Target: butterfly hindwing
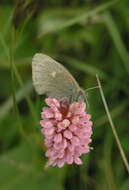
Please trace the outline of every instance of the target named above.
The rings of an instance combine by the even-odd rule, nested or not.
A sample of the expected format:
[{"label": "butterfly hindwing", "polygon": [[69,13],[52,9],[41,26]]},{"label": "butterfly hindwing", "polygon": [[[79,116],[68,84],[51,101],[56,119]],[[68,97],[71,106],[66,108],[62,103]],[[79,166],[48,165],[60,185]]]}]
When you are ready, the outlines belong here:
[{"label": "butterfly hindwing", "polygon": [[45,94],[51,97],[54,97],[60,99],[65,97],[68,98],[75,95],[79,90],[80,88],[78,84],[72,76],[67,70],[66,68],[62,66],[62,65],[51,58],[50,57],[43,54],[37,53],[39,54],[35,54],[35,55],[32,62],[32,76],[34,85],[36,90],[38,94]]}]

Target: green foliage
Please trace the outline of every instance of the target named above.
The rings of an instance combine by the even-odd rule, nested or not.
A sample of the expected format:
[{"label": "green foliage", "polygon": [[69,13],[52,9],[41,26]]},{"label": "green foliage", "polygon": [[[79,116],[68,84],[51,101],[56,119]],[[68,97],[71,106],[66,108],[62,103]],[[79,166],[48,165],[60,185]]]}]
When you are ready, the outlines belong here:
[{"label": "green foliage", "polygon": [[39,124],[41,108],[44,106],[44,96],[38,96],[33,88],[31,74],[31,64],[33,55],[38,52],[42,52],[56,59],[64,65],[74,76],[82,88],[86,89],[97,85],[95,75],[98,74],[102,82],[103,88],[120,141],[128,159],[129,157],[129,130],[128,126],[129,118],[129,18],[129,3],[127,0],[121,1],[116,0],[108,1],[101,0],[97,1],[82,0],[60,1],[56,0],[44,1],[39,0],[35,1],[31,0],[25,2],[21,9],[15,5],[15,11],[13,3],[8,0],[0,2],[0,103],[0,190],[24,190],[55,189],[62,190],[67,189],[72,190],[93,189],[98,190],[102,189],[119,190],[129,190],[129,184],[128,175],[122,160],[106,116],[98,89],[93,90],[88,92],[88,101],[90,105],[87,111],[92,114],[93,126],[93,133],[91,147],[95,148],[89,154],[82,157],[84,163],[81,167],[75,166],[66,166],[61,169],[56,167],[44,168],[45,164],[47,160],[44,155],[45,150]]}]

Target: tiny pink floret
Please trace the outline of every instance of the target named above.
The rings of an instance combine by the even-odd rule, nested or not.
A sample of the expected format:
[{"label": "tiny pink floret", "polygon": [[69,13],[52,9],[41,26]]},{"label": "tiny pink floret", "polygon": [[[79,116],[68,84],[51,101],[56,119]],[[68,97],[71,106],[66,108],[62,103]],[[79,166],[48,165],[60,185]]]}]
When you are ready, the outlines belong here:
[{"label": "tiny pink floret", "polygon": [[86,106],[87,105],[83,102],[75,102],[71,104],[65,101],[58,101],[57,99],[53,98],[47,98],[45,101],[49,108],[47,107],[43,108],[41,113],[42,121],[41,119],[40,124],[42,127],[41,132],[45,137],[44,143],[48,150],[47,151],[45,155],[49,158],[49,160],[46,166],[53,166],[57,165],[60,168],[64,166],[64,163],[70,164],[75,163],[78,165],[82,165],[82,160],[80,159],[80,155],[88,153],[90,151],[89,144],[92,140],[91,141],[92,129],[92,122],[90,121],[91,115],[85,112]]}]

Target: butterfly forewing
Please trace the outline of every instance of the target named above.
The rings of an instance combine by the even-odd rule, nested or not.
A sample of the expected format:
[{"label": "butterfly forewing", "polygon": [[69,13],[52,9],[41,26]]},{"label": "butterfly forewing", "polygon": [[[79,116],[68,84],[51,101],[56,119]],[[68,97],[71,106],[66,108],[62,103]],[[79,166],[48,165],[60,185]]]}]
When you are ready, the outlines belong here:
[{"label": "butterfly forewing", "polygon": [[32,76],[34,85],[36,90],[38,94],[45,94],[51,97],[54,97],[59,99],[68,98],[77,94],[80,89],[79,85],[78,84],[72,76],[62,65],[51,58],[50,57],[43,54],[35,54],[35,55],[32,62]]}]

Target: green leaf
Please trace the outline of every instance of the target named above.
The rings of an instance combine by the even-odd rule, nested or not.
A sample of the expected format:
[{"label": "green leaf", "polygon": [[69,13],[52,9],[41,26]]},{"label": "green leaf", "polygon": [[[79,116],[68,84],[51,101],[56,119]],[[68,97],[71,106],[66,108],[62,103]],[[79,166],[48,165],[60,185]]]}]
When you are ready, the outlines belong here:
[{"label": "green leaf", "polygon": [[[101,12],[115,4],[118,1],[116,0],[108,2],[102,4],[91,10],[86,10],[80,15],[76,14],[74,18],[69,19],[66,17],[67,18],[63,18],[65,17],[61,18],[59,16],[57,20],[56,17],[51,18],[51,20],[48,20],[49,21],[44,23],[45,20],[46,22],[46,18],[48,19],[49,17],[47,18],[46,16],[45,18],[41,17],[39,24],[39,37],[41,37],[45,34],[53,32],[58,32],[58,31],[71,26],[78,23],[82,22],[86,19],[90,17],[92,17],[96,15],[97,13]],[[67,17],[67,14],[66,15]]]},{"label": "green leaf", "polygon": [[126,70],[127,70],[128,74],[129,74],[129,54],[123,42],[120,34],[115,22],[113,18],[109,12],[105,12],[104,15],[104,20],[107,28],[116,48],[116,49],[118,52],[121,59],[122,60]]},{"label": "green leaf", "polygon": [[56,189],[63,190],[63,182],[65,171],[65,169],[49,168],[45,170],[42,165],[42,163],[39,168],[39,163],[40,163],[37,156],[39,156],[40,155],[33,154],[34,149],[27,143],[23,143],[19,145],[14,149],[13,149],[7,153],[0,157],[0,184],[1,190],[15,190],[19,189],[20,190],[29,189],[34,190],[41,189],[43,188],[47,190],[52,189]]}]

